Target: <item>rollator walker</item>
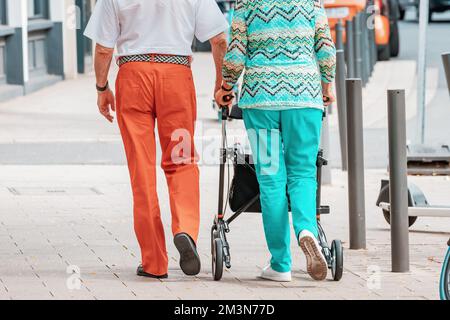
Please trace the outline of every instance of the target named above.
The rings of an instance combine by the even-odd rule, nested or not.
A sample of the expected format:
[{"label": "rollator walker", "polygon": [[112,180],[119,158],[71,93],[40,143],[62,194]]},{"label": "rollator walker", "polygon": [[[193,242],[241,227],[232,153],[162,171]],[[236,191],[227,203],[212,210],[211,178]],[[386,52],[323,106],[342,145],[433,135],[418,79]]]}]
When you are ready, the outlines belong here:
[{"label": "rollator walker", "polygon": [[[242,110],[235,104],[230,111],[227,107],[221,107],[222,137],[222,145],[220,151],[220,167],[219,184],[218,213],[215,217],[211,232],[212,274],[215,281],[221,281],[223,274],[224,266],[229,269],[231,268],[231,253],[230,246],[227,240],[227,235],[230,231],[230,224],[245,212],[261,213],[259,186],[251,155],[245,154],[241,146],[237,144],[230,148],[227,144],[227,133],[226,128],[228,120],[233,119],[239,120],[242,119]],[[322,167],[327,164],[327,160],[323,156],[323,151],[320,149],[317,159],[317,180],[318,184],[317,197],[317,216],[319,236],[318,240],[321,247],[334,281],[338,281],[342,278],[343,272],[343,249],[341,240],[334,240],[329,247],[326,235],[320,221],[321,215],[330,213],[330,207],[321,205],[321,183]],[[227,166],[229,173],[230,167],[230,162],[233,162],[234,170],[234,176],[227,197],[224,197],[225,187],[225,171]],[[230,208],[234,213],[229,218],[225,218],[226,209],[227,205],[224,200],[229,204]]]}]

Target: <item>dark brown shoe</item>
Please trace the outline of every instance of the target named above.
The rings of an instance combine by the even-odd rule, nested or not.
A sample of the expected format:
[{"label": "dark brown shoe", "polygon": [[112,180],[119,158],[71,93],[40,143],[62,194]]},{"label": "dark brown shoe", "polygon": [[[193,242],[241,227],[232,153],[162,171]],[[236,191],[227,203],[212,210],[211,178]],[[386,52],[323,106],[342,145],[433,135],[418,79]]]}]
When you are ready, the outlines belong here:
[{"label": "dark brown shoe", "polygon": [[168,275],[167,274],[156,276],[158,275],[155,275],[145,272],[142,265],[139,265],[138,269],[137,267],[137,272],[136,272],[138,276],[146,277],[156,279],[167,279],[168,277]]}]

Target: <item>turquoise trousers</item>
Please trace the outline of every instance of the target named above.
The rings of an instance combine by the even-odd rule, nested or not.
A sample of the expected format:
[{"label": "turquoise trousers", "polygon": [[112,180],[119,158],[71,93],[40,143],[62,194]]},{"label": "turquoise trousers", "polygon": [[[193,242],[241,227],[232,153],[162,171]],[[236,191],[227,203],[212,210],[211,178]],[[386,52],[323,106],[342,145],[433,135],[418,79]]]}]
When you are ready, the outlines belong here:
[{"label": "turquoise trousers", "polygon": [[301,231],[308,230],[317,236],[318,232],[316,215],[317,169],[317,159],[319,148],[323,113],[321,109],[307,108],[303,109],[291,109],[278,111],[254,109],[243,109],[243,116],[253,154],[257,176],[260,187],[260,196],[264,228],[267,244],[272,257],[271,265],[274,270],[280,272],[287,272],[291,270],[292,259],[290,249],[290,227],[288,207],[288,193],[291,207],[293,226],[297,238]]}]

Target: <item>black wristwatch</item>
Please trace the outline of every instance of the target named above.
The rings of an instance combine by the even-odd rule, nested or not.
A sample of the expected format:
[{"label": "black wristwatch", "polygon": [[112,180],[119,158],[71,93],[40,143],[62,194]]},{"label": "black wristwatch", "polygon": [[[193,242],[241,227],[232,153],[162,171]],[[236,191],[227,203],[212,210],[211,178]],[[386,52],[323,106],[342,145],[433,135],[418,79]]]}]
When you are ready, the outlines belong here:
[{"label": "black wristwatch", "polygon": [[109,81],[107,81],[104,87],[99,87],[101,86],[96,85],[96,88],[98,92],[105,92],[109,87]]}]

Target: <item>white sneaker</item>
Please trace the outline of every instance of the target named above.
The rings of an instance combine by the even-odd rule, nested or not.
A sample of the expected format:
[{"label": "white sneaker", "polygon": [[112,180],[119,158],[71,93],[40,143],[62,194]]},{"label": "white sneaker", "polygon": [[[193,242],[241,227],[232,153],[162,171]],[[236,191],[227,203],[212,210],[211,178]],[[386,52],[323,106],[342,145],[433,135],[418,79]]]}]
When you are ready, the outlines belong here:
[{"label": "white sneaker", "polygon": [[272,269],[272,268],[269,263],[269,265],[264,268],[260,277],[263,279],[280,282],[291,282],[292,278],[291,276],[291,272],[278,272]]},{"label": "white sneaker", "polygon": [[328,266],[325,258],[322,252],[322,249],[313,233],[309,231],[305,230],[300,233],[299,238],[299,243],[301,248],[306,256],[307,262],[307,271],[310,276],[315,280],[321,281],[326,279],[328,270]]}]

